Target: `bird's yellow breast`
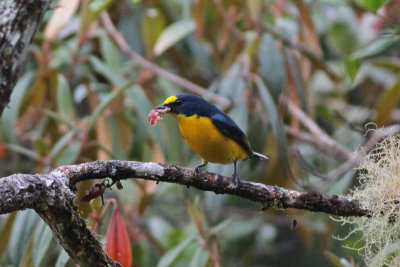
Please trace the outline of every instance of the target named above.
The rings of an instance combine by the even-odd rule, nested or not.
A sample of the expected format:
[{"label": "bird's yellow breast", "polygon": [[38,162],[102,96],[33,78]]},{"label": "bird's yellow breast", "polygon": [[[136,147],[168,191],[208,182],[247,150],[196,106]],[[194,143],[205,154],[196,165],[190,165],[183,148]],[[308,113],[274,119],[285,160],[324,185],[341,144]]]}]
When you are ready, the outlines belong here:
[{"label": "bird's yellow breast", "polygon": [[181,114],[171,114],[177,120],[181,132],[190,147],[206,161],[216,163],[226,164],[231,163],[237,160],[242,160],[247,158],[248,156],[245,150],[237,143],[234,140],[223,135],[212,122],[209,117],[201,117],[197,115],[189,116]]}]

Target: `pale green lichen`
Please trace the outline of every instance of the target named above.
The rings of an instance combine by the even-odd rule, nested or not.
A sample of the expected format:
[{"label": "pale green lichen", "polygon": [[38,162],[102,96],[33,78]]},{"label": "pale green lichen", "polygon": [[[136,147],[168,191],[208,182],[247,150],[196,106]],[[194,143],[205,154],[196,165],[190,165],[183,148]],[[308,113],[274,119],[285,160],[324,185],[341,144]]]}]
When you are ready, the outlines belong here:
[{"label": "pale green lichen", "polygon": [[365,157],[357,169],[360,174],[359,181],[360,185],[350,192],[349,198],[359,199],[362,208],[370,211],[370,217],[365,217],[341,218],[340,221],[351,224],[354,228],[348,236],[356,232],[361,232],[364,244],[359,250],[360,255],[364,257],[365,263],[369,266],[400,266],[400,136],[392,136],[382,141],[370,152]]}]

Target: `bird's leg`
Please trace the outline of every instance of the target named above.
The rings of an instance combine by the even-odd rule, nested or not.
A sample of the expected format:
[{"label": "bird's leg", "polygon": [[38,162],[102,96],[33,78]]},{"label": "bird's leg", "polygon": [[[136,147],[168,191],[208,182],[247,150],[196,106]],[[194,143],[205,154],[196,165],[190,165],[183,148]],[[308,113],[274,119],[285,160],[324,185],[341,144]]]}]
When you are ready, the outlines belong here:
[{"label": "bird's leg", "polygon": [[208,163],[207,161],[202,160],[202,163],[199,165],[195,167],[195,173],[196,177],[200,172],[200,169],[206,166]]},{"label": "bird's leg", "polygon": [[237,176],[236,169],[236,163],[238,162],[234,161],[234,171],[233,176],[232,176],[235,187],[239,187],[237,186],[241,183],[241,179]]}]

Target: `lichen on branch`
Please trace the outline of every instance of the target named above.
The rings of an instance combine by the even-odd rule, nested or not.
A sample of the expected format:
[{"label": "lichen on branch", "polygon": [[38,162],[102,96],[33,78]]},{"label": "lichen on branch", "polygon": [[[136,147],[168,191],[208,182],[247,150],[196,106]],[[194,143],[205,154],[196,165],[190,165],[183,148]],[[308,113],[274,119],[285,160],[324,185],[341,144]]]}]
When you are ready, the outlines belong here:
[{"label": "lichen on branch", "polygon": [[344,239],[357,232],[361,233],[364,244],[358,251],[364,257],[365,261],[368,266],[399,266],[400,262],[400,175],[400,135],[395,135],[385,139],[381,142],[371,151],[365,157],[358,168],[360,174],[359,179],[360,185],[350,192],[348,197],[355,198],[360,200],[360,207],[369,211],[369,217],[354,217],[346,218],[342,217],[340,221],[353,225],[353,230]]}]

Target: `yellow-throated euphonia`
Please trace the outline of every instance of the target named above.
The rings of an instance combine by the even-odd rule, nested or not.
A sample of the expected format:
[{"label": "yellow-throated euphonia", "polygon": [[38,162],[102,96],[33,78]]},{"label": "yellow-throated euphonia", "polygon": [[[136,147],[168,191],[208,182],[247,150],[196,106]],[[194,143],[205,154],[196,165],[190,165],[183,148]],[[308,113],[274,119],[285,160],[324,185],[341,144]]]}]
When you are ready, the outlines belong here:
[{"label": "yellow-throated euphonia", "polygon": [[205,167],[208,162],[225,164],[234,163],[234,168],[233,178],[236,186],[240,181],[236,173],[236,161],[251,158],[268,159],[270,157],[253,151],[250,147],[247,137],[235,122],[226,114],[199,96],[187,93],[184,93],[168,97],[164,102],[153,109],[149,115],[149,120],[154,126],[157,121],[162,119],[157,114],[171,114],[178,122],[180,131],[188,144],[202,159],[202,163],[195,168],[196,173],[200,172],[200,168]]}]

